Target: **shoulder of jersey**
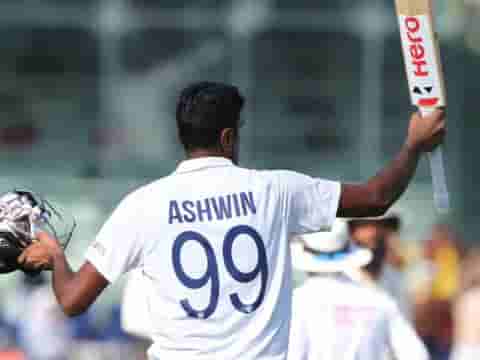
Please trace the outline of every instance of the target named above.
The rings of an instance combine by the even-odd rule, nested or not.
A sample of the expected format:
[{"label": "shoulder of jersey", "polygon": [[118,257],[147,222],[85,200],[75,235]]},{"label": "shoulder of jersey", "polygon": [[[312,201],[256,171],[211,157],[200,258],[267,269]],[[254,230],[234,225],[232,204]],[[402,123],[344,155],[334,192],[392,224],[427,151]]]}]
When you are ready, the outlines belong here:
[{"label": "shoulder of jersey", "polygon": [[303,175],[299,173],[291,170],[277,169],[264,169],[262,170],[253,170],[260,174],[273,177],[285,177],[292,176],[290,177],[299,176]]},{"label": "shoulder of jersey", "polygon": [[289,170],[281,170],[275,169],[277,170],[255,170],[258,175],[266,179],[271,182],[281,186],[287,186],[294,184],[309,177],[304,174]]},{"label": "shoulder of jersey", "polygon": [[124,201],[134,201],[138,199],[143,199],[149,195],[152,191],[158,187],[160,187],[161,189],[162,184],[166,181],[169,176],[165,176],[165,177],[160,178],[143,185],[141,185],[129,192],[123,197]]}]

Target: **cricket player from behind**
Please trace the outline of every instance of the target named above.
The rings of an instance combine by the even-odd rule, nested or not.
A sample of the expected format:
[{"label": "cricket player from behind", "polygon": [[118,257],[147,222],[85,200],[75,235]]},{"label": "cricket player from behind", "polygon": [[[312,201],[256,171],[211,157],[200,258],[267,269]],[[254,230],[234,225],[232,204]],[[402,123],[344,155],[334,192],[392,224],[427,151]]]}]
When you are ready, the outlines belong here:
[{"label": "cricket player from behind", "polygon": [[349,360],[428,360],[429,356],[426,348],[406,318],[401,314],[394,298],[381,289],[359,281],[349,275],[372,262],[374,255],[370,249],[356,246],[349,236],[346,223],[339,219],[334,224],[331,232],[297,235],[291,246],[293,268],[308,274],[308,279],[294,291],[293,297],[289,352],[288,360],[318,360],[322,359]]},{"label": "cricket player from behind", "polygon": [[412,116],[406,142],[394,160],[366,183],[356,185],[324,180],[289,171],[260,171],[238,167],[240,115],[244,100],[236,87],[220,83],[200,82],[183,89],[177,104],[176,117],[179,138],[185,149],[187,157],[172,174],[140,188],[125,197],[111,215],[87,251],[85,262],[78,271],[72,271],[62,250],[55,239],[46,233],[38,233],[38,241],[27,248],[19,258],[20,262],[30,267],[51,269],[53,273],[52,286],[58,302],[67,315],[74,316],[84,312],[107,286],[129,271],[139,267],[148,283],[147,301],[150,314],[153,345],[148,352],[150,359],[202,360],[206,359],[283,360],[287,357],[292,292],[289,241],[290,235],[329,230],[336,217],[380,216],[396,201],[406,188],[416,169],[420,156],[440,143],[444,135],[444,112],[439,110],[426,117]]}]

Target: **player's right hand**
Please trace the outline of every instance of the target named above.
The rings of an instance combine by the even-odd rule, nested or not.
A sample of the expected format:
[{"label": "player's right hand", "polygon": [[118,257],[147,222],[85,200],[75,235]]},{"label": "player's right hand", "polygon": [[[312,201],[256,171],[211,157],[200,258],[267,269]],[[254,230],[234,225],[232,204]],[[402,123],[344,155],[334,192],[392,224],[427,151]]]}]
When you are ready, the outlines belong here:
[{"label": "player's right hand", "polygon": [[413,114],[410,121],[407,139],[407,146],[412,149],[422,152],[431,152],[434,148],[442,143],[444,139],[446,131],[445,126],[445,110],[437,109],[431,113],[422,117],[418,112]]},{"label": "player's right hand", "polygon": [[19,264],[22,264],[25,268],[35,270],[35,269],[50,270],[53,268],[53,257],[63,251],[57,240],[46,232],[40,232],[36,234],[36,240],[24,250],[17,260]]}]

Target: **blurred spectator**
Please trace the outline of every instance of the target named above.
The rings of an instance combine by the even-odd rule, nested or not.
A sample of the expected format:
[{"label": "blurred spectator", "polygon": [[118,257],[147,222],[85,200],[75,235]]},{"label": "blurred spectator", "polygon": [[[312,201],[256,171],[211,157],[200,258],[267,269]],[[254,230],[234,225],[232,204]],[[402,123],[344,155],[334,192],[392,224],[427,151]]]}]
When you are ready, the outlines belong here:
[{"label": "blurred spectator", "polygon": [[462,268],[460,286],[460,293],[454,305],[453,317],[454,325],[454,347],[452,353],[451,360],[473,360],[480,359],[480,262],[480,250],[477,249],[469,254],[463,263]]},{"label": "blurred spectator", "polygon": [[349,230],[351,235],[354,240],[362,242],[368,242],[372,237],[381,236],[385,239],[386,247],[386,262],[396,268],[400,269],[406,264],[401,249],[401,245],[399,235],[401,229],[402,223],[399,215],[392,213],[380,218],[370,219],[353,219],[348,222]]},{"label": "blurred spectator", "polygon": [[377,287],[367,286],[353,280],[348,275],[351,271],[366,265],[372,260],[371,250],[355,246],[350,240],[344,223],[337,220],[331,233],[315,233],[298,237],[292,245],[292,262],[295,269],[308,273],[309,277],[303,285],[295,290],[293,298],[291,331],[289,349],[289,360],[345,359],[366,360],[384,359],[389,355],[398,360],[415,360],[428,359],[428,352],[391,297]]},{"label": "blurred spectator", "polygon": [[22,353],[14,348],[16,343],[14,343],[15,337],[14,330],[11,325],[7,322],[0,316],[0,360],[24,360],[24,357]]},{"label": "blurred spectator", "polygon": [[432,298],[436,300],[451,300],[458,290],[460,277],[460,259],[462,252],[460,241],[458,237],[448,225],[443,224],[439,224],[433,227],[431,237],[425,243],[425,257],[433,266],[433,271],[434,275],[432,279],[431,292]]},{"label": "blurred spectator", "polygon": [[425,261],[429,264],[430,278],[424,285],[420,295],[416,296],[415,313],[417,329],[427,345],[434,359],[448,359],[453,337],[452,302],[459,288],[460,261],[462,252],[459,239],[450,227],[442,223],[433,227],[430,238],[425,241],[424,251]]},{"label": "blurred spectator", "polygon": [[66,318],[61,311],[49,286],[42,275],[33,277],[25,276],[24,281],[25,298],[24,301],[24,308],[19,318],[18,326],[19,342],[26,355],[28,360],[66,360],[71,349],[72,341],[72,335]]},{"label": "blurred spectator", "polygon": [[15,332],[11,325],[7,322],[3,318],[2,314],[0,314],[0,349],[5,349],[9,347],[13,344],[15,335],[14,332]]},{"label": "blurred spectator", "polygon": [[[118,305],[113,305],[108,317],[100,316],[104,320],[99,322],[99,314],[92,311],[77,317],[69,319],[65,318],[54,299],[54,295],[43,276],[30,277],[22,276],[21,281],[7,299],[3,298],[2,315],[0,312],[0,360],[10,359],[15,360],[106,360],[119,359],[146,360],[145,350],[147,346],[146,341],[133,338],[124,332],[121,325],[120,309]],[[144,307],[136,310],[144,310]]]},{"label": "blurred spectator", "polygon": [[349,220],[348,224],[349,232],[352,239],[356,244],[369,248],[373,253],[373,259],[371,263],[364,267],[361,275],[364,281],[380,286],[395,299],[403,314],[409,319],[413,318],[412,307],[407,286],[406,278],[404,273],[405,261],[401,248],[399,233],[401,226],[401,221],[398,215],[391,214],[381,218]]}]

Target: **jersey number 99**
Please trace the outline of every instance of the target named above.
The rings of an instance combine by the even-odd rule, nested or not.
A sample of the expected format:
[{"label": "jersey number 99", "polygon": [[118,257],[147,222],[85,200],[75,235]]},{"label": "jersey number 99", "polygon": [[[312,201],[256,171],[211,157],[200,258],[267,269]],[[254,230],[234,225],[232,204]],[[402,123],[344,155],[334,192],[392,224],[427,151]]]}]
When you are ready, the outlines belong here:
[{"label": "jersey number 99", "polygon": [[[172,253],[173,267],[177,277],[184,286],[191,289],[197,289],[201,288],[210,282],[210,298],[207,306],[203,309],[199,310],[192,307],[188,299],[183,299],[179,302],[189,317],[197,318],[209,318],[215,311],[218,303],[220,284],[218,269],[218,263],[211,245],[205,237],[198,232],[190,231],[185,231],[178,236],[175,241],[173,246]],[[265,294],[268,276],[268,268],[265,247],[261,238],[257,231],[250,226],[242,225],[238,225],[229,230],[225,236],[223,244],[223,256],[226,269],[233,279],[241,283],[248,283],[254,280],[260,275],[260,289],[256,300],[251,303],[247,304],[242,301],[237,293],[230,294],[230,299],[232,304],[235,309],[246,314],[253,312],[262,304]],[[195,241],[204,249],[207,260],[207,268],[204,274],[198,278],[194,278],[186,274],[180,260],[180,255],[184,244],[189,241]],[[255,243],[258,254],[258,260],[257,264],[253,270],[249,272],[243,272],[238,269],[234,263],[232,254],[233,244],[235,240],[240,235],[246,235],[251,237]]]}]

